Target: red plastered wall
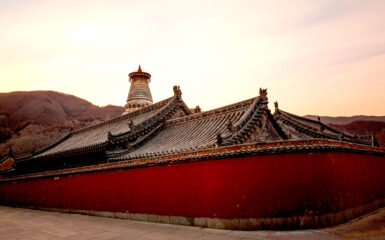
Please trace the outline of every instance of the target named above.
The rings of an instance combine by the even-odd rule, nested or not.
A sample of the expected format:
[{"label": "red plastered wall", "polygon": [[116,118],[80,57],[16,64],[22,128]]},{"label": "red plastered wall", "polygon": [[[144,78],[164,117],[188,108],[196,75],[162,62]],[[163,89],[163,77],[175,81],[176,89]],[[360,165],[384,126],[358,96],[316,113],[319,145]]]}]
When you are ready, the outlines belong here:
[{"label": "red plastered wall", "polygon": [[0,184],[0,201],[4,203],[41,207],[153,214],[179,216],[231,218],[296,216],[311,211],[315,214],[329,213],[361,205],[385,197],[385,157],[350,153],[292,153],[194,162],[142,168],[93,173]]}]

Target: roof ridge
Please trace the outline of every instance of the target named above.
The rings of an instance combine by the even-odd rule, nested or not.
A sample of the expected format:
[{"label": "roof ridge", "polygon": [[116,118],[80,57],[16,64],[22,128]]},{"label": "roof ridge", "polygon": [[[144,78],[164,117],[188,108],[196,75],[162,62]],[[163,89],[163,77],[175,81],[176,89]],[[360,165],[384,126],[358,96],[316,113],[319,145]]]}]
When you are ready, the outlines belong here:
[{"label": "roof ridge", "polygon": [[217,144],[224,145],[229,145],[243,142],[244,141],[243,137],[252,129],[253,132],[258,125],[252,122],[259,121],[260,115],[262,111],[266,111],[268,102],[260,96],[254,99],[254,100],[248,109],[238,121],[234,124],[230,123],[234,129],[234,133],[229,132],[223,136],[220,134],[219,138],[222,140],[217,139],[217,141],[223,141]]},{"label": "roof ridge", "polygon": [[53,143],[40,149],[33,153],[28,155],[17,157],[19,158],[15,158],[15,161],[22,161],[26,159],[32,158],[33,156],[38,155],[55,147],[60,144],[66,140],[70,137],[71,137],[72,133],[70,132],[59,139]]},{"label": "roof ridge", "polygon": [[75,153],[84,151],[89,150],[93,150],[104,147],[107,145],[107,141],[103,141],[105,142],[101,142],[86,146],[73,148],[74,149],[69,149],[51,153],[41,156],[37,156],[33,155],[29,158],[23,159],[23,161],[26,160],[34,159],[37,157],[46,157],[44,158],[55,156],[59,156],[61,155]]},{"label": "roof ridge", "polygon": [[[354,136],[353,136],[342,131],[336,130],[321,122],[309,119],[304,118],[281,110],[279,110],[285,118],[286,118],[294,124],[295,124],[300,128],[313,133],[313,136],[316,135],[327,138],[336,140],[346,137],[345,140],[349,142],[357,143],[362,144],[369,144],[371,143],[361,139],[355,139]],[[315,123],[320,124],[320,126],[324,127],[333,133],[333,134],[322,132],[318,132],[316,128],[302,124],[302,123],[298,121],[302,119]]]},{"label": "roof ridge", "polygon": [[78,134],[84,132],[107,125],[124,120],[129,119],[133,117],[153,110],[159,108],[163,107],[165,105],[175,97],[173,96],[158,102],[142,108],[126,114],[121,115],[112,119],[95,124],[87,127],[81,128],[72,132],[73,135]]},{"label": "roof ridge", "polygon": [[232,111],[237,110],[240,108],[245,107],[252,104],[254,100],[259,97],[255,97],[243,101],[228,105],[217,108],[211,110],[193,114],[194,115],[189,115],[178,118],[172,119],[167,120],[166,123],[167,126],[184,122],[189,122],[198,119],[206,119],[213,116],[218,115],[218,116]]},{"label": "roof ridge", "polygon": [[279,110],[280,112],[284,112],[283,113],[293,117],[299,119],[314,123],[322,123],[322,122],[310,119],[303,117],[287,112],[280,109]]},{"label": "roof ridge", "polygon": [[332,132],[336,134],[343,134],[349,137],[353,137],[348,134],[342,131],[340,131],[336,129],[332,128],[326,124],[323,123],[323,122],[310,119],[303,117],[287,112],[280,109],[279,110],[279,111],[285,114],[298,120],[302,120],[313,123],[318,124],[319,124]]},{"label": "roof ridge", "polygon": [[[135,126],[135,131],[134,131],[131,129],[128,131],[115,134],[111,134],[112,137],[120,137],[125,135],[129,133],[140,132],[144,129],[141,128],[147,128],[150,122],[151,123],[155,121],[153,120],[157,120],[163,112],[161,111],[156,114],[153,115],[142,122],[136,125]],[[178,100],[174,98],[173,97],[174,101],[169,101],[164,105],[160,108],[164,111],[165,109],[174,107],[175,105],[179,100]]]}]

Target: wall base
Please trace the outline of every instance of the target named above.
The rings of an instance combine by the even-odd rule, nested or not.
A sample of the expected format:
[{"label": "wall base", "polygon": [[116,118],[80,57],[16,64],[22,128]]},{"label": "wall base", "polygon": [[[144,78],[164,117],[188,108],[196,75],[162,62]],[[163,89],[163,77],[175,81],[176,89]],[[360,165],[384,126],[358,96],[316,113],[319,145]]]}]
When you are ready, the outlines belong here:
[{"label": "wall base", "polygon": [[[25,208],[47,211],[51,211],[65,213],[80,214],[129,220],[181,225],[209,228],[236,230],[284,230],[303,229],[322,228],[341,224],[385,206],[385,199],[380,199],[368,204],[363,205],[335,213],[326,214],[319,216],[299,216],[280,218],[240,218],[230,219],[218,218],[196,217],[171,216],[148,214],[98,211],[52,208],[43,208],[39,207],[23,206]],[[21,206],[12,206],[16,208]]]}]

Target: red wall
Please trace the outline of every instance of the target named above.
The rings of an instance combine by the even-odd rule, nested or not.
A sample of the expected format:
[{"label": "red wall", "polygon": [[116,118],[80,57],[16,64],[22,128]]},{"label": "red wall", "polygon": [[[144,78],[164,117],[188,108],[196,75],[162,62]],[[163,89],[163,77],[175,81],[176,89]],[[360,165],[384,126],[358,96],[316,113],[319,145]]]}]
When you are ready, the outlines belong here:
[{"label": "red wall", "polygon": [[275,217],[303,215],[310,210],[317,214],[333,212],[361,205],[385,197],[385,157],[350,153],[294,153],[287,154],[247,157],[186,163],[116,171],[81,174],[56,178],[42,179],[11,183],[0,184],[0,202],[40,207],[93,210],[119,212],[142,213],[179,216],[233,218],[260,217]]}]

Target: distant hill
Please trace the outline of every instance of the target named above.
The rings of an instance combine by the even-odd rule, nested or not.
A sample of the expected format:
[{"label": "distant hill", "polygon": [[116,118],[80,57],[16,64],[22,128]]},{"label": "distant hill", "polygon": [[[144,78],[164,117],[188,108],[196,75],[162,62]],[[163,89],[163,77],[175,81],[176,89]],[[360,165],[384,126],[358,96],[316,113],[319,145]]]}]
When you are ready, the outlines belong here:
[{"label": "distant hill", "polygon": [[0,156],[4,154],[8,151],[9,146],[13,146],[15,154],[25,154],[36,150],[55,141],[72,129],[82,127],[113,118],[122,114],[124,110],[124,107],[110,105],[103,107],[98,107],[87,101],[75,96],[52,91],[32,91],[28,92],[22,92],[0,93]]},{"label": "distant hill", "polygon": [[332,124],[328,124],[333,128],[343,131],[358,135],[374,135],[377,139],[380,145],[380,146],[385,147],[385,120],[384,122],[380,121],[355,121],[350,123],[342,125]]},{"label": "distant hill", "polygon": [[[353,134],[360,135],[374,135],[377,139],[381,147],[385,147],[385,116],[375,116],[355,115],[357,116],[345,117],[338,117],[320,116],[321,122],[326,124],[335,129]],[[307,115],[303,117],[314,120],[318,120],[318,116],[312,115]]]},{"label": "distant hill", "polygon": [[[346,117],[340,116],[342,117],[334,117],[324,116],[320,116],[321,121],[326,124],[336,124],[340,125],[344,124],[348,124],[355,121],[376,121],[385,122],[385,116],[371,116],[359,115],[355,115],[357,116]],[[318,120],[318,116],[314,115],[306,115],[303,117],[314,120]]]}]

